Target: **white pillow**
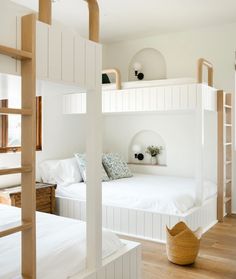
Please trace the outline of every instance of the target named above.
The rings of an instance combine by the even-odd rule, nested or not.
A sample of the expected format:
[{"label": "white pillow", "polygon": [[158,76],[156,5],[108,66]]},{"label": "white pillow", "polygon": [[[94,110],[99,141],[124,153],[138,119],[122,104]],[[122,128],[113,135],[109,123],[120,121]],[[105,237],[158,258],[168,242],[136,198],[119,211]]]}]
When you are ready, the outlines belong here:
[{"label": "white pillow", "polygon": [[70,158],[68,159],[60,160],[58,166],[57,165],[55,175],[55,179],[58,185],[62,186],[66,186],[74,183],[78,183],[82,181],[82,177],[77,163],[76,158]]},{"label": "white pillow", "polygon": [[40,164],[40,169],[41,177],[44,183],[46,183],[57,184],[61,186],[65,186],[73,183],[77,183],[82,181],[82,178],[75,158],[68,158],[70,159],[58,160],[52,160],[44,161],[44,162]]},{"label": "white pillow", "polygon": [[43,182],[45,183],[56,184],[55,173],[57,167],[59,163],[59,160],[48,160],[41,163],[40,162],[39,168],[41,177]]}]

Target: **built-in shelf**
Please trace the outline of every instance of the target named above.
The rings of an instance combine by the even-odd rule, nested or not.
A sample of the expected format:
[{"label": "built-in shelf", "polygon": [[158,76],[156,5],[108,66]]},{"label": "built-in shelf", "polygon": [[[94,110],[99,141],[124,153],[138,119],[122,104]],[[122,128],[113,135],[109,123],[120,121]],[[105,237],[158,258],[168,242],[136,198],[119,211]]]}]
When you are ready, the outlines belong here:
[{"label": "built-in shelf", "polygon": [[126,164],[133,165],[148,166],[163,167],[167,167],[167,165],[163,164],[155,164],[141,163],[137,163],[129,162]]}]

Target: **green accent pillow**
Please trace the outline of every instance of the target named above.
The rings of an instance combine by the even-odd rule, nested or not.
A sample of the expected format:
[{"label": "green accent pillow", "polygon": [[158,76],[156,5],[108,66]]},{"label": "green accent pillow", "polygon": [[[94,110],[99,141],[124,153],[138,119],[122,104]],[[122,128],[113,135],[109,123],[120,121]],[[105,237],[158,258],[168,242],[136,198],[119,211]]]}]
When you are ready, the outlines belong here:
[{"label": "green accent pillow", "polygon": [[108,175],[111,179],[116,179],[132,177],[133,176],[126,162],[122,159],[118,153],[107,153],[109,154],[104,154],[102,159],[103,165]]},{"label": "green accent pillow", "polygon": [[[80,172],[84,182],[86,182],[86,156],[87,155],[78,153],[74,155],[76,156],[75,157],[79,166]],[[108,181],[110,180],[103,166],[104,165],[101,165],[102,169],[102,180],[103,182]]]}]

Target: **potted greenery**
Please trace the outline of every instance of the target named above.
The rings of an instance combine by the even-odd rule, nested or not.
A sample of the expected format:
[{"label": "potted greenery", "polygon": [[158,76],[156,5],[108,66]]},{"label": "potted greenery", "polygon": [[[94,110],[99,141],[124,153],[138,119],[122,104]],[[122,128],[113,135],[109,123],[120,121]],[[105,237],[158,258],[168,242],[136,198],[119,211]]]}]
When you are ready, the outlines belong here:
[{"label": "potted greenery", "polygon": [[161,146],[156,146],[150,145],[152,146],[148,146],[146,149],[146,153],[150,155],[151,157],[151,164],[158,164],[158,155],[160,155],[163,149],[163,147]]}]

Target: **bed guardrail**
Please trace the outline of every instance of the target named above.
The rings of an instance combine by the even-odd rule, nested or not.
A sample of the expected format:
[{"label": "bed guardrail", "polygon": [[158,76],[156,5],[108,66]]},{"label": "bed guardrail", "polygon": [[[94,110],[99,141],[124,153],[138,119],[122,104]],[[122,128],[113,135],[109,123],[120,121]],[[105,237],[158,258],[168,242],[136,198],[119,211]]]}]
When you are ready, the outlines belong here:
[{"label": "bed guardrail", "polygon": [[208,71],[208,86],[213,87],[213,67],[212,63],[203,58],[200,58],[198,61],[198,66],[197,81],[198,83],[202,83],[203,81],[203,68],[206,67]]},{"label": "bed guardrail", "polygon": [[[89,40],[96,42],[99,42],[99,24],[100,26],[99,17],[99,7],[97,1],[98,0],[83,0],[88,3],[89,15]],[[46,23],[50,25],[51,25],[52,21],[52,1],[50,0],[39,0],[39,15],[38,17],[39,21]]]},{"label": "bed guardrail", "polygon": [[102,72],[102,74],[114,74],[116,78],[116,90],[121,90],[121,74],[119,70],[115,68],[111,68],[113,69],[104,69]]}]

